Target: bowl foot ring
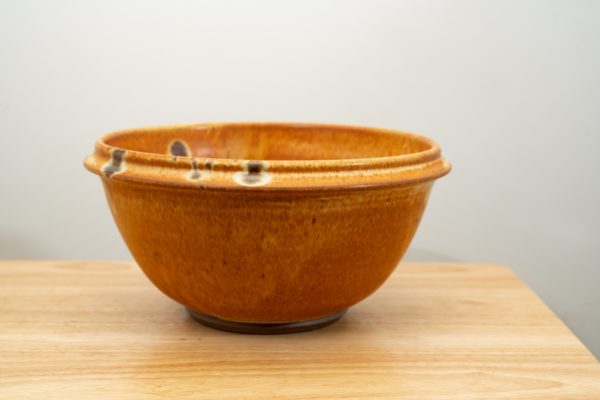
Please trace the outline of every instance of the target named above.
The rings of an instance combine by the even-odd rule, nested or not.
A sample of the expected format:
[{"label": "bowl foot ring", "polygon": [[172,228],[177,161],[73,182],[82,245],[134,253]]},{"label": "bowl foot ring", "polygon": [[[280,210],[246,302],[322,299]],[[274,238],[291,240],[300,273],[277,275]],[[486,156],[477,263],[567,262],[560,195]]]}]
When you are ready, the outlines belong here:
[{"label": "bowl foot ring", "polygon": [[275,334],[282,334],[304,332],[325,327],[332,324],[341,318],[345,314],[347,310],[345,309],[335,314],[315,319],[296,322],[264,324],[256,323],[250,323],[230,321],[224,320],[198,312],[186,307],[186,309],[192,318],[206,326],[217,329],[232,332],[248,334],[262,334],[266,335]]}]

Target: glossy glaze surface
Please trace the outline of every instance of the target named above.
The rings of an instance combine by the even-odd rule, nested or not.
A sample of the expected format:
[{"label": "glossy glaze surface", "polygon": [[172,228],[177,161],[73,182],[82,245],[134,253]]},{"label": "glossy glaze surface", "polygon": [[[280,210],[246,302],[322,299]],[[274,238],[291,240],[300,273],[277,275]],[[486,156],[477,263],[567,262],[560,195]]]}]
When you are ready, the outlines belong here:
[{"label": "glossy glaze surface", "polygon": [[225,320],[258,323],[278,323],[308,320],[334,314],[363,299],[377,289],[395,268],[410,243],[423,213],[434,180],[448,172],[450,167],[441,157],[439,147],[431,140],[415,135],[379,129],[303,124],[248,124],[205,124],[132,130],[107,135],[97,143],[95,152],[85,162],[87,168],[101,176],[112,213],[122,235],[137,262],[154,284],[170,297],[196,311]]}]

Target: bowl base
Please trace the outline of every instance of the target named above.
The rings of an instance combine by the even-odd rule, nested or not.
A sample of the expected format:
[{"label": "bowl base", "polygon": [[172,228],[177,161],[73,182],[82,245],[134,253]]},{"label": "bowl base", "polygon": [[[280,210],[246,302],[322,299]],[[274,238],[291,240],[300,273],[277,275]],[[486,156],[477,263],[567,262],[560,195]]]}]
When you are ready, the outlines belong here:
[{"label": "bowl base", "polygon": [[248,334],[262,334],[266,335],[277,334],[283,334],[303,332],[325,327],[332,324],[338,320],[346,313],[347,308],[335,314],[315,319],[295,322],[283,323],[248,323],[223,320],[206,314],[200,313],[187,307],[186,309],[192,318],[206,326],[217,329],[232,332]]}]

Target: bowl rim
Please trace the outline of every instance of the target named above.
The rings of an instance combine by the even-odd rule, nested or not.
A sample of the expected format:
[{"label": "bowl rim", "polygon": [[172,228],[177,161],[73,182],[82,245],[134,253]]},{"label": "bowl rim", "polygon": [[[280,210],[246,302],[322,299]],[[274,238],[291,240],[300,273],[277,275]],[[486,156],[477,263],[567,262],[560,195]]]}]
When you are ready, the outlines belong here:
[{"label": "bowl rim", "polygon": [[[195,123],[154,126],[113,131],[102,136],[96,141],[93,153],[84,159],[84,164],[87,169],[105,179],[190,188],[240,189],[249,190],[306,190],[336,188],[354,188],[410,184],[437,179],[450,172],[452,166],[441,155],[441,149],[437,142],[427,137],[410,132],[365,126],[321,123],[289,122],[219,122],[215,123]],[[220,126],[257,127],[317,128],[359,130],[378,134],[407,136],[428,146],[424,151],[388,156],[357,158],[313,160],[264,160],[179,156],[126,149],[107,144],[112,138],[135,133],[218,127]],[[244,174],[248,175],[248,165],[260,165],[260,178],[253,183],[244,184]],[[199,175],[197,179],[190,179],[192,173]]]}]

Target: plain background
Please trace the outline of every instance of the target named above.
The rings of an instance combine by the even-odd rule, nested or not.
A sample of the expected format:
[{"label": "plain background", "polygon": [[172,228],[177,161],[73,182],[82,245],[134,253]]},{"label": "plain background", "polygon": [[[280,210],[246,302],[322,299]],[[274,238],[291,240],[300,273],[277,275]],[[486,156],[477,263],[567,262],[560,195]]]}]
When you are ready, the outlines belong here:
[{"label": "plain background", "polygon": [[468,261],[506,264],[516,271],[556,312],[596,355],[600,355],[600,210],[600,1],[191,1],[14,1],[0,1],[0,200],[0,258],[101,259],[130,259],[114,225],[98,179],[83,169],[81,160],[92,151],[94,140],[107,131],[148,125],[216,121],[299,121],[369,125],[421,132],[438,140],[455,170],[436,184],[424,219],[406,259],[414,261]]}]

